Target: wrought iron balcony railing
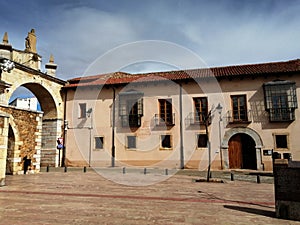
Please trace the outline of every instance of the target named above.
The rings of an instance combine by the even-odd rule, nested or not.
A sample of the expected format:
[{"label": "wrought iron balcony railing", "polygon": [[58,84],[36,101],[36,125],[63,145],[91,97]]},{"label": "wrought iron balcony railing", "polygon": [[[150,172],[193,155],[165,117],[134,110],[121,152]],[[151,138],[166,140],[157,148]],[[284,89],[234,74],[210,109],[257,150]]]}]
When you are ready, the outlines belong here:
[{"label": "wrought iron balcony railing", "polygon": [[205,123],[206,121],[208,125],[211,124],[211,117],[206,114],[208,113],[196,113],[193,112],[189,113],[189,114],[186,119],[187,125],[205,125]]},{"label": "wrought iron balcony railing", "polygon": [[295,120],[295,116],[294,109],[292,108],[272,108],[268,110],[269,112],[269,118],[270,122],[284,122],[293,121]]},{"label": "wrought iron balcony railing", "polygon": [[142,115],[138,114],[130,114],[128,115],[121,115],[121,123],[122,127],[140,127],[141,125],[141,119]]},{"label": "wrought iron balcony railing", "polygon": [[155,125],[158,126],[174,126],[175,124],[175,113],[168,113],[166,114],[155,114],[154,118],[155,122]]},{"label": "wrought iron balcony railing", "polygon": [[251,110],[229,110],[227,113],[228,123],[251,123],[252,121],[252,115]]}]

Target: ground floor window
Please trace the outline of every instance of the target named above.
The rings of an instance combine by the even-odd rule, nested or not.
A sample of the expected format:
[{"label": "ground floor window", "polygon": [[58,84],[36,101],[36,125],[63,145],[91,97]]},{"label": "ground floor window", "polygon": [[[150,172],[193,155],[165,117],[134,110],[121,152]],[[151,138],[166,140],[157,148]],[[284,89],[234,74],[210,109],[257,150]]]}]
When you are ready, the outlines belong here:
[{"label": "ground floor window", "polygon": [[127,148],[130,149],[135,149],[136,147],[136,136],[127,136]]},{"label": "ground floor window", "polygon": [[164,149],[168,149],[172,148],[172,142],[171,135],[161,135],[161,148]]},{"label": "ground floor window", "polygon": [[288,135],[284,134],[275,134],[274,137],[275,141],[274,139],[275,143],[275,149],[288,149]]},{"label": "ground floor window", "polygon": [[197,148],[206,148],[207,146],[207,135],[205,134],[197,134]]},{"label": "ground floor window", "polygon": [[99,137],[95,137],[95,148],[96,150],[101,149],[103,149],[104,137],[102,136],[97,136]]}]

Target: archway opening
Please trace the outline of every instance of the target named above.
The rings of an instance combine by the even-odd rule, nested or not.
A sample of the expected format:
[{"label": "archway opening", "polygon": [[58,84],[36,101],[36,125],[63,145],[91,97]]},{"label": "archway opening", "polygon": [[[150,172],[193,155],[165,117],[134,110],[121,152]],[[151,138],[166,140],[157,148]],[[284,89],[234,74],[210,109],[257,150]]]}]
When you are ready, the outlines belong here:
[{"label": "archway opening", "polygon": [[11,175],[12,175],[14,171],[13,164],[14,164],[13,160],[14,156],[15,142],[15,136],[13,130],[11,126],[9,126],[8,139],[7,148],[7,152],[6,169],[6,174]]},{"label": "archway opening", "polygon": [[229,168],[232,169],[252,169],[256,170],[257,168],[256,150],[255,146],[256,146],[255,142],[252,137],[247,134],[241,133],[237,133],[231,137],[228,143],[229,164]]},{"label": "archway opening", "polygon": [[35,95],[28,89],[26,87],[20,86],[13,92],[9,100],[9,105],[15,106],[26,110],[41,111],[41,106],[39,101]]}]

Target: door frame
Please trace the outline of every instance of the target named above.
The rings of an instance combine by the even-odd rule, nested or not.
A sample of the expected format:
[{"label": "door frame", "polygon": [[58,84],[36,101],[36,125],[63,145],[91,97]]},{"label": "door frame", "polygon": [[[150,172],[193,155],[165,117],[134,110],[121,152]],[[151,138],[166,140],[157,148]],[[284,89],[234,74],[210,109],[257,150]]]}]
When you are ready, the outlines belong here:
[{"label": "door frame", "polygon": [[229,169],[229,163],[228,146],[229,148],[228,143],[231,137],[235,135],[235,134],[242,133],[249,135],[254,141],[255,142],[256,156],[257,166],[257,170],[263,170],[262,158],[262,154],[261,149],[263,148],[263,144],[262,140],[259,135],[256,131],[250,128],[240,127],[237,128],[232,128],[225,132],[222,142],[221,146],[222,150],[223,165],[224,169]]}]

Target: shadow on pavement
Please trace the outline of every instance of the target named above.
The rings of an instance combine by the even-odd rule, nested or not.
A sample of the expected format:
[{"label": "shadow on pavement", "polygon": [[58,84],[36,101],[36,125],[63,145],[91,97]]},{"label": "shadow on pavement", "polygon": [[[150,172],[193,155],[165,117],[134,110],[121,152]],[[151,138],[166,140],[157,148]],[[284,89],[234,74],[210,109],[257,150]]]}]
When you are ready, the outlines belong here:
[{"label": "shadow on pavement", "polygon": [[266,210],[258,209],[253,208],[245,207],[230,205],[224,205],[224,208],[231,209],[235,210],[249,213],[259,215],[265,216],[273,218],[275,218],[275,212],[270,211]]}]

